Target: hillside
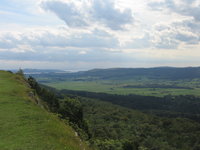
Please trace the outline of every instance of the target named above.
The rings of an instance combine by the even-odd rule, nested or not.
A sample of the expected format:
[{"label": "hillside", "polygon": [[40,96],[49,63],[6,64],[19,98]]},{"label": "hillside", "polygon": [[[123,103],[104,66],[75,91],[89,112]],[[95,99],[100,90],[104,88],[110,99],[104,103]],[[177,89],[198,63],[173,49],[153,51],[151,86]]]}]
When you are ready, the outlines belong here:
[{"label": "hillside", "polygon": [[131,109],[138,110],[144,112],[148,114],[152,114],[160,116],[173,117],[173,118],[180,117],[187,118],[200,122],[200,98],[190,95],[182,96],[184,95],[176,96],[170,96],[170,95],[163,97],[148,96],[132,95],[121,95],[113,94],[99,93],[91,92],[79,91],[65,90],[61,90],[60,93],[65,94],[73,95],[77,96],[84,97],[91,99],[96,99],[114,104],[125,107]]},{"label": "hillside", "polygon": [[54,150],[80,150],[84,149],[84,144],[80,143],[80,139],[76,136],[74,130],[59,119],[57,116],[50,113],[43,109],[35,103],[32,96],[30,97],[31,90],[25,80],[19,75],[18,75],[3,71],[0,71],[0,134],[0,149],[5,150],[45,150],[49,149]]},{"label": "hillside", "polygon": [[93,98],[83,97],[72,95],[70,96],[79,99],[83,106],[84,114],[84,118],[88,120],[89,130],[91,134],[90,143],[95,146],[100,150],[200,150],[200,124],[196,122],[189,119],[177,117],[173,118],[169,117],[157,117],[150,113],[146,114],[139,111],[133,109],[129,109],[104,101],[100,98]]}]

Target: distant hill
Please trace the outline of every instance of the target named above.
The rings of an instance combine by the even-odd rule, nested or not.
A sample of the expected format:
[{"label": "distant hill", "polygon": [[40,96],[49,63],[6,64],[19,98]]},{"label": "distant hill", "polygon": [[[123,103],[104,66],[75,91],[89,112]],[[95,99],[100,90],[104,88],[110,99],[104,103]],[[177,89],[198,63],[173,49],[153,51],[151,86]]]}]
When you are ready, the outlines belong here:
[{"label": "distant hill", "polygon": [[[69,73],[67,71],[54,69],[30,69],[26,68],[28,69],[23,69],[23,72],[26,74],[34,74],[49,73]],[[10,71],[16,72],[19,70],[12,70]]]},{"label": "distant hill", "polygon": [[74,75],[84,76],[88,76],[97,77],[104,79],[110,79],[115,78],[115,79],[119,78],[119,79],[123,78],[127,79],[128,78],[140,77],[144,77],[156,79],[176,79],[195,78],[199,78],[200,76],[200,67],[192,67],[182,68],[164,67],[160,67],[156,68],[122,68],[104,69],[96,69],[83,72],[74,73]]},{"label": "distant hill", "polygon": [[156,68],[121,68],[101,69],[95,69],[87,71],[84,71],[72,73],[61,73],[63,74],[49,72],[48,74],[41,74],[37,76],[37,75],[34,77],[46,77],[55,79],[59,79],[74,78],[72,79],[79,78],[100,79],[115,79],[113,80],[119,79],[121,80],[126,79],[139,78],[144,77],[152,79],[168,79],[172,80],[183,79],[189,79],[200,78],[200,67],[188,67],[184,68],[164,67],[158,67]]},{"label": "distant hill", "polygon": [[29,86],[22,76],[14,74],[10,72],[0,71],[0,86],[1,84],[0,93],[0,149],[3,150],[50,150],[81,150],[85,149],[79,138],[71,127],[67,125],[56,116],[45,110],[41,104],[36,104],[36,99],[39,99],[33,94],[33,90]]}]

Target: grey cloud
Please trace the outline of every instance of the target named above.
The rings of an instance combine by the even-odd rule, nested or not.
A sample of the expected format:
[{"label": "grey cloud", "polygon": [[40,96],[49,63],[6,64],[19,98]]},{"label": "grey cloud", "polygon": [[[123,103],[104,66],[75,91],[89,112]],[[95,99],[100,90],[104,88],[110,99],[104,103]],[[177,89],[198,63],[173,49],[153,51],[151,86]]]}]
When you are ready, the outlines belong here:
[{"label": "grey cloud", "polygon": [[[149,7],[153,10],[158,11],[163,11],[168,10],[168,12],[171,12],[179,14],[185,16],[189,16],[187,20],[172,23],[167,25],[168,24],[158,26],[154,28],[153,27],[152,33],[149,33],[153,42],[152,42],[151,46],[156,48],[163,49],[174,49],[178,48],[181,43],[190,44],[198,44],[200,41],[200,12],[200,6],[196,6],[191,4],[197,0],[183,0],[178,3],[174,0],[163,0],[165,1],[157,2],[153,2],[149,3]],[[134,44],[137,45],[137,43]]]},{"label": "grey cloud", "polygon": [[163,8],[166,8],[175,9],[175,5],[173,1],[174,0],[166,0],[163,2],[152,2],[148,4],[148,5],[151,9],[159,11],[163,10]]},{"label": "grey cloud", "polygon": [[83,3],[87,1],[82,1],[83,5],[81,10],[77,8],[77,6],[73,3],[65,2],[57,0],[54,1],[51,0],[47,1],[42,1],[41,6],[44,10],[52,12],[55,14],[62,20],[70,27],[83,27],[90,26],[91,23],[98,23],[103,25],[113,30],[122,30],[126,24],[132,24],[133,22],[133,18],[131,9],[126,9],[122,11],[116,8],[114,2],[111,0],[92,0],[89,7],[87,4]]},{"label": "grey cloud", "polygon": [[88,26],[87,22],[84,20],[85,16],[80,12],[73,3],[65,3],[61,1],[56,0],[52,1],[53,0],[49,1],[45,1],[41,3],[41,7],[45,10],[52,12],[58,16],[61,20],[65,21],[66,24],[71,27],[79,27]]},{"label": "grey cloud", "polygon": [[81,35],[81,37],[73,37],[67,42],[69,42],[69,46],[77,47],[90,48],[101,47],[108,48],[114,48],[118,46],[118,40],[114,38],[112,38],[104,39],[103,37],[99,37],[95,35],[94,35],[85,34]]},{"label": "grey cloud", "polygon": [[193,17],[196,21],[200,21],[200,5],[198,6],[192,6],[191,4],[197,0],[182,0],[180,5],[177,5],[174,1],[176,0],[166,0],[163,2],[157,2],[149,3],[149,5],[152,9],[157,10],[163,10],[163,8],[165,8],[169,9],[169,10],[174,12],[185,16],[189,16]]},{"label": "grey cloud", "polygon": [[8,49],[16,47],[15,46],[12,42],[6,41],[1,40],[0,43],[0,49]]},{"label": "grey cloud", "polygon": [[169,25],[159,25],[155,27],[155,37],[156,35],[159,39],[155,44],[157,48],[169,48],[169,49],[173,48],[177,48],[181,43],[190,44],[198,44],[200,41],[199,34],[200,33],[194,30],[197,30],[191,27],[198,25],[195,22],[191,24],[192,21],[188,20],[188,21],[175,22]]},{"label": "grey cloud", "polygon": [[103,49],[98,49],[92,50],[94,49],[86,50],[88,51],[84,54],[80,54],[78,50],[73,48],[63,51],[56,51],[55,49],[51,48],[49,48],[49,52],[47,53],[43,52],[43,48],[38,48],[37,53],[31,52],[20,53],[8,52],[1,52],[0,50],[0,60],[11,60],[30,61],[41,61],[60,62],[65,61],[72,62],[76,62],[80,61],[87,62],[96,62],[101,61],[103,62],[108,61],[117,62],[120,60],[126,61],[127,57],[125,54],[118,52],[120,53],[115,53],[107,51]]},{"label": "grey cloud", "polygon": [[166,36],[162,36],[160,40],[159,41],[159,42],[154,43],[154,45],[156,48],[163,49],[176,49],[178,47],[179,43],[175,40],[173,38],[169,38],[168,35],[164,35]]},{"label": "grey cloud", "polygon": [[196,1],[197,0],[181,0],[188,4],[190,4]]},{"label": "grey cloud", "polygon": [[191,7],[187,8],[187,7],[176,11],[179,13],[187,16],[192,16],[196,21],[200,21],[200,14],[199,16],[200,12],[200,6],[196,7]]},{"label": "grey cloud", "polygon": [[[33,48],[38,46],[45,47],[58,47],[63,48],[67,47],[86,48],[114,48],[118,47],[119,43],[118,39],[108,33],[104,31],[99,30],[95,30],[90,33],[83,33],[66,35],[65,31],[60,29],[59,34],[53,33],[47,31],[39,33],[36,32],[24,33],[19,34],[17,39],[13,34],[13,36],[9,35],[10,33],[7,34],[10,36],[5,35],[0,37],[0,48],[5,49],[19,48],[17,47],[20,45],[28,45]],[[7,43],[4,41],[8,41]]]},{"label": "grey cloud", "polygon": [[[7,41],[12,41],[10,48],[9,44],[2,48],[5,48],[5,51],[0,51],[0,60],[9,60],[32,61],[43,61],[58,62],[62,61],[77,62],[77,61],[92,62],[102,61],[103,62],[108,61],[117,62],[121,60],[125,61],[128,59],[126,55],[121,52],[113,52],[109,51],[109,48],[114,49],[119,49],[119,42],[117,38],[105,31],[99,30],[98,29],[94,30],[89,33],[83,33],[67,35],[65,31],[62,28],[61,31],[55,32],[57,31],[51,32],[46,30],[44,31],[35,31],[20,33],[17,35],[12,35],[11,33],[0,35],[0,42],[5,36]],[[27,45],[35,51],[24,50],[20,50],[20,45]]]},{"label": "grey cloud", "polygon": [[200,22],[197,22],[193,19],[188,19],[190,20],[179,21],[181,22],[176,22],[172,23],[172,27],[174,27],[176,29],[181,29],[187,32],[177,32],[175,36],[176,38],[177,39],[184,42],[188,44],[198,44],[200,41]]},{"label": "grey cloud", "polygon": [[2,34],[0,37],[0,48],[2,49],[6,49],[15,48],[16,44],[14,43],[16,43],[20,40],[18,39],[17,39],[15,35],[8,33],[6,34]]},{"label": "grey cloud", "polygon": [[198,34],[195,34],[187,28],[183,27],[180,23],[179,25],[174,23],[175,24],[167,25],[159,25],[155,26],[153,30],[146,33],[145,34],[143,37],[134,39],[130,42],[126,43],[126,45],[122,48],[129,49],[143,49],[147,48],[166,49],[177,49],[181,43],[190,44],[198,44],[200,41]]},{"label": "grey cloud", "polygon": [[[192,44],[194,45],[199,43],[200,41],[200,37],[198,32],[194,31],[194,28],[192,30],[191,26],[193,27],[199,27],[195,24],[188,24],[188,22],[174,22],[174,23],[167,25],[163,24],[157,25],[150,31],[146,32],[143,37],[139,38],[132,39],[132,41],[131,42],[127,42],[122,48],[127,49],[143,49],[147,48],[166,49],[176,49],[183,43],[191,45]],[[195,30],[197,29],[199,28],[195,28]]]},{"label": "grey cloud", "polygon": [[192,21],[184,21],[183,24],[189,28],[192,32],[200,34],[200,23],[199,23]]},{"label": "grey cloud", "polygon": [[123,29],[123,26],[127,24],[131,24],[133,21],[132,11],[130,9],[126,9],[123,11],[118,10],[120,9],[116,9],[114,3],[110,0],[94,0],[92,6],[92,15],[95,20],[104,24],[110,28],[114,30],[119,30]]},{"label": "grey cloud", "polygon": [[152,44],[150,35],[147,33],[141,38],[134,39],[130,42],[126,43],[125,48],[132,49],[139,49],[148,48],[154,45],[152,45]]},{"label": "grey cloud", "polygon": [[67,42],[67,38],[66,36],[54,34],[47,31],[48,32],[43,32],[39,34],[30,33],[23,34],[21,35],[21,39],[20,43],[25,43],[32,46],[36,46],[51,47],[55,46],[60,47],[65,47]]},{"label": "grey cloud", "polygon": [[200,38],[196,36],[190,35],[179,33],[175,35],[175,37],[176,39],[186,43],[189,44],[198,44],[200,40]]},{"label": "grey cloud", "polygon": [[161,41],[155,44],[155,47],[161,49],[176,49],[178,46],[178,42],[172,39],[167,39],[169,38],[166,39],[165,37],[161,39]]}]

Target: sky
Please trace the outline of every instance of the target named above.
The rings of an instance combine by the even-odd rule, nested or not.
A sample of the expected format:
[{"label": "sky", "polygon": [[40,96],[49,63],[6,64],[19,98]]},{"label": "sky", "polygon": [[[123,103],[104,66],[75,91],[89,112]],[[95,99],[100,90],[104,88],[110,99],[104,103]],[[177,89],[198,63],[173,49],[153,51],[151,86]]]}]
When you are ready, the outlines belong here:
[{"label": "sky", "polygon": [[87,70],[95,68],[120,68],[124,67],[132,68],[147,67],[170,66],[180,67],[195,66],[200,66],[200,0],[0,0],[0,69],[8,69],[27,68],[44,69],[81,70]]}]

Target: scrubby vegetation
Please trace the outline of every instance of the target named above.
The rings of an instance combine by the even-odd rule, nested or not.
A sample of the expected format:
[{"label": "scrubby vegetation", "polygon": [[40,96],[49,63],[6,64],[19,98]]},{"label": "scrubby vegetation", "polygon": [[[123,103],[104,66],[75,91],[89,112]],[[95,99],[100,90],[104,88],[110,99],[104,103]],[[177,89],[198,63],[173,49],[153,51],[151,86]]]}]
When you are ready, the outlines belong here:
[{"label": "scrubby vegetation", "polygon": [[[117,95],[113,95],[102,93],[82,92],[61,90],[63,91],[57,91],[57,95],[61,97],[65,97],[76,100],[76,105],[81,106],[82,111],[81,116],[83,115],[83,119],[87,121],[87,128],[82,128],[88,136],[88,141],[95,149],[104,150],[141,150],[145,149],[156,150],[187,150],[191,149],[198,150],[200,147],[200,125],[198,122],[186,119],[184,115],[181,115],[185,110],[190,117],[194,115],[199,115],[199,111],[198,102],[200,102],[198,98],[190,96],[175,97],[168,96],[163,99],[155,97],[150,97],[131,95],[128,97]],[[139,110],[147,111],[145,113],[134,110],[134,105]],[[164,109],[168,109],[167,113],[163,115]],[[75,108],[69,104],[65,104],[71,108]],[[155,114],[150,108],[157,110]],[[190,109],[190,102],[194,108]],[[171,112],[175,116],[168,116]],[[162,117],[154,116],[156,114]],[[70,116],[70,114],[66,114],[66,116]],[[53,89],[51,90],[55,91],[57,90]],[[177,110],[175,111],[176,106]],[[62,99],[60,99],[61,103]],[[76,111],[80,109],[76,109]]]},{"label": "scrubby vegetation", "polygon": [[90,143],[98,149],[103,150],[140,150],[144,149],[151,150],[161,150],[198,150],[200,147],[200,123],[188,119],[182,118],[177,118],[157,117],[153,115],[147,114],[134,110],[126,108],[107,102],[105,102],[95,99],[81,97],[77,97],[73,95],[70,96],[78,98],[83,106],[84,118],[88,120],[89,130],[91,134]]},{"label": "scrubby vegetation", "polygon": [[200,98],[195,96],[189,95],[183,95],[175,96],[169,95],[162,97],[149,96],[131,95],[117,95],[102,93],[89,92],[81,91],[63,90],[59,91],[64,94],[68,94],[75,95],[83,97],[91,98],[116,104],[127,108],[139,110],[147,113],[154,114],[159,115],[157,116],[174,117],[180,117],[189,118],[194,120],[200,122]]},{"label": "scrubby vegetation", "polygon": [[88,139],[89,137],[87,122],[83,119],[83,111],[82,106],[78,100],[61,95],[57,95],[52,91],[37,83],[37,82],[34,78],[30,76],[27,80],[28,80],[28,82],[31,87],[36,93],[47,105],[49,110],[52,112],[59,114],[60,118],[61,118],[70,122],[72,127],[76,130],[83,139]]}]

